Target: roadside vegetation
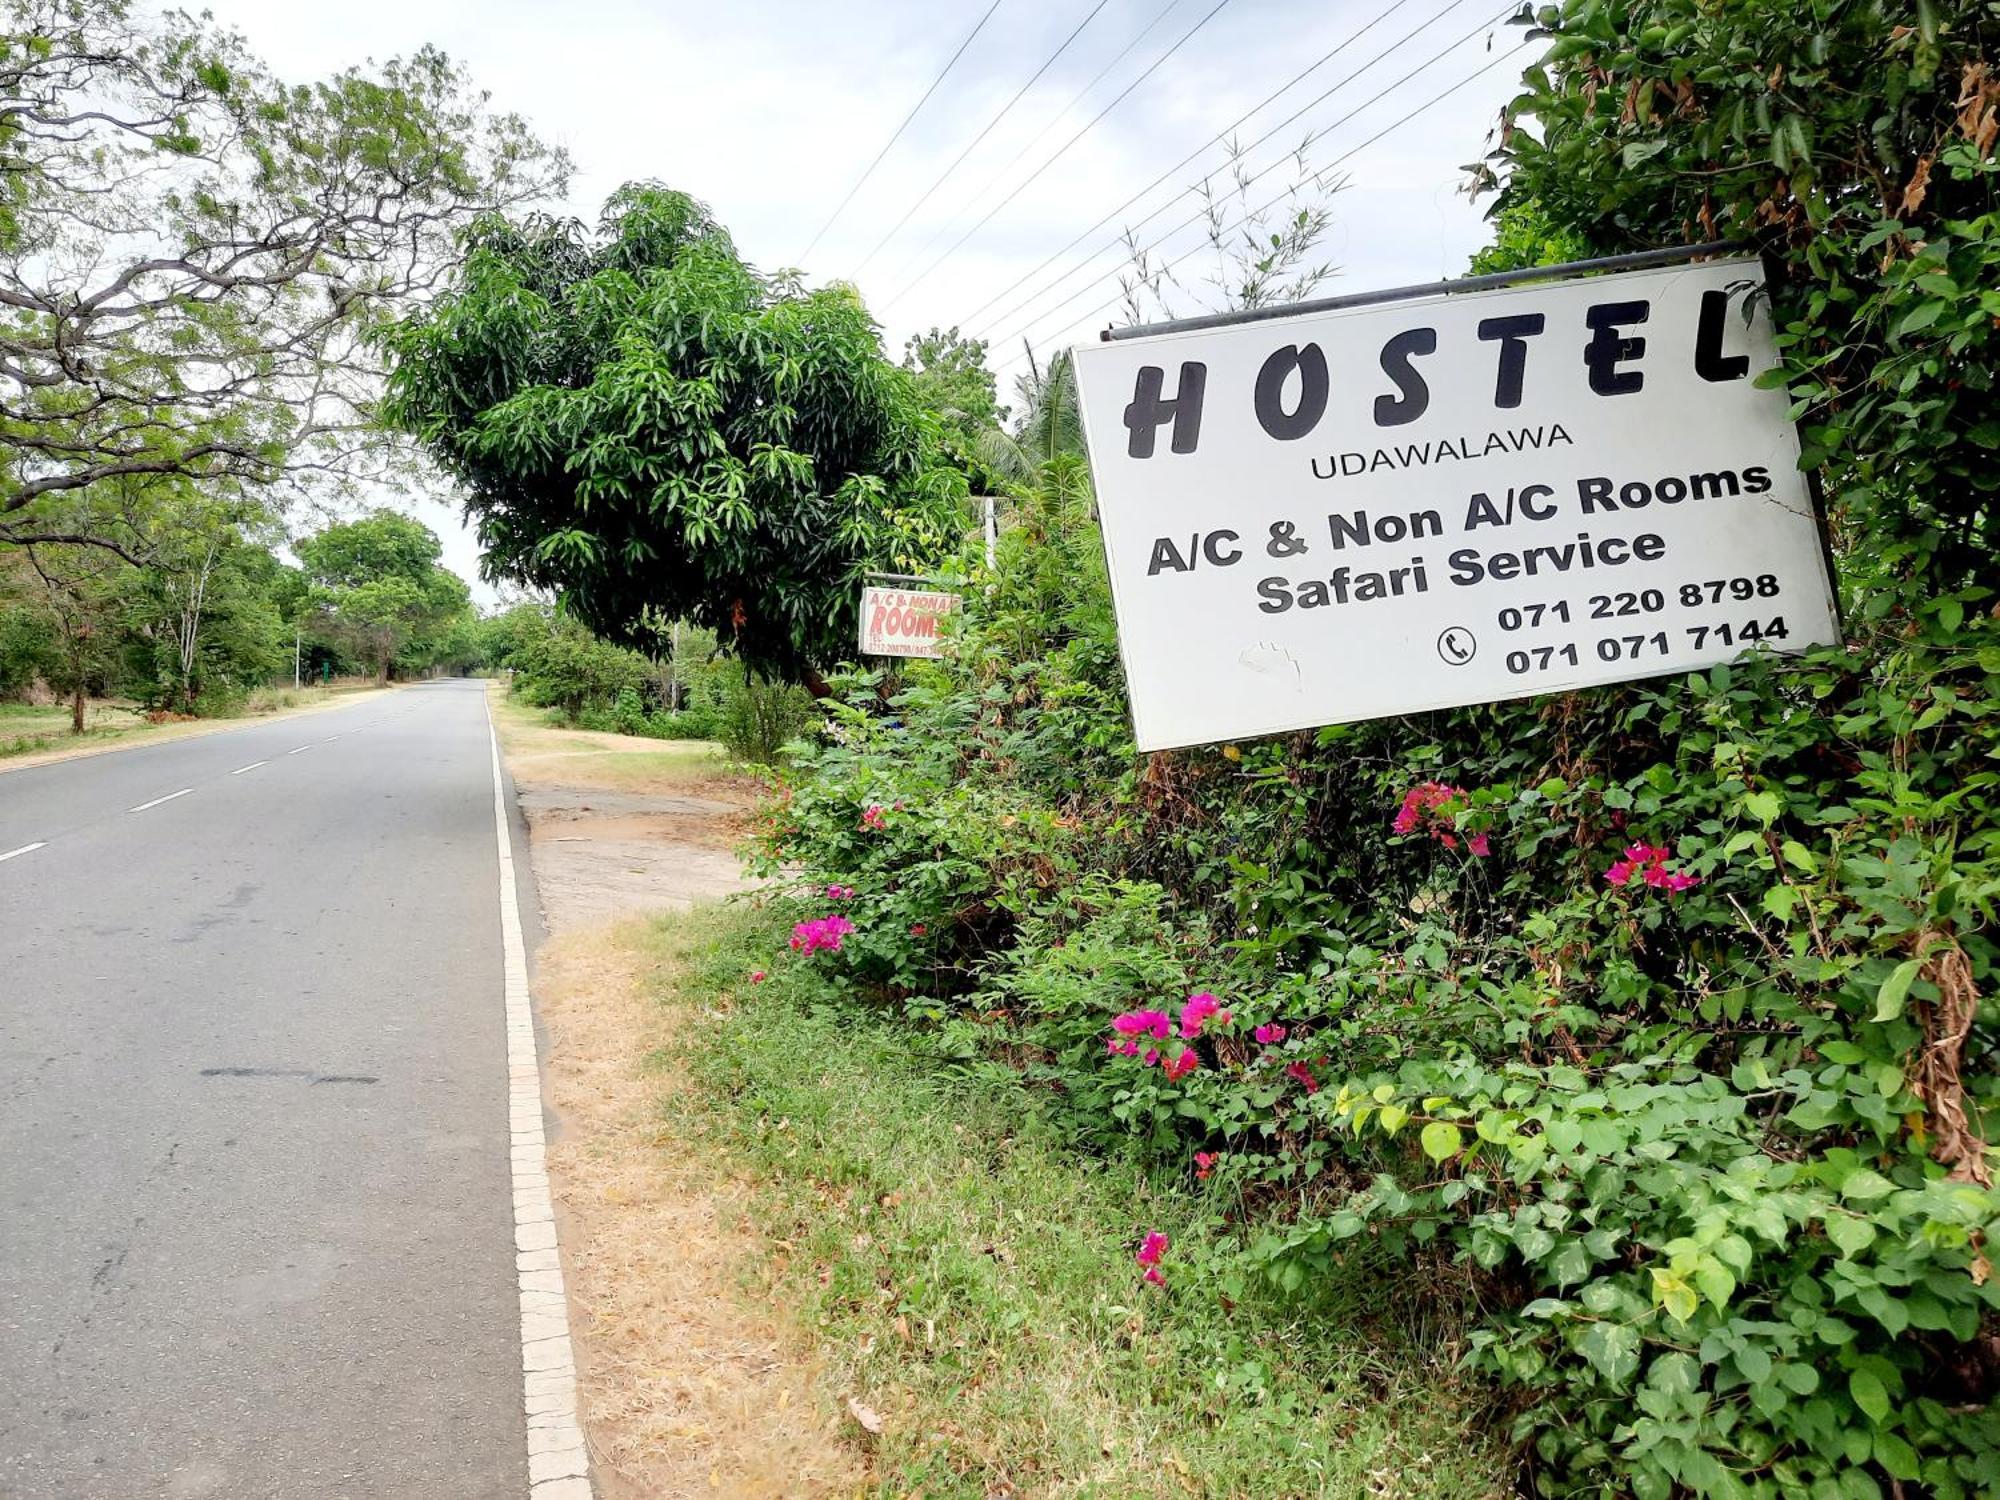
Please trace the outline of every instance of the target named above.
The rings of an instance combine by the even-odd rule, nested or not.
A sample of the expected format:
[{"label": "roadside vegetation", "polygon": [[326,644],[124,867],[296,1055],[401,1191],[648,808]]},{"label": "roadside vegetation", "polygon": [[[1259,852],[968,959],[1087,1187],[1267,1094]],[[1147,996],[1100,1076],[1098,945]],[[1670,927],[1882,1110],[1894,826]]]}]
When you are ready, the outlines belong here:
[{"label": "roadside vegetation", "polygon": [[[104,732],[112,703],[156,715],[229,716],[273,684],[362,673],[377,679],[473,666],[467,585],[438,566],[438,540],[412,520],[382,511],[307,531],[295,523],[308,499],[350,517],[359,486],[395,490],[410,473],[406,455],[372,421],[384,361],[375,333],[425,292],[463,227],[480,214],[559,191],[569,168],[433,48],[303,84],[279,79],[213,18],[128,4],[5,0],[0,11],[0,294],[9,312],[0,334],[0,699],[19,718],[61,701],[75,737]],[[40,739],[39,727],[0,738],[0,748]]]},{"label": "roadside vegetation", "polygon": [[746,1288],[758,1299],[774,1296],[809,1335],[820,1362],[820,1395],[870,1449],[877,1493],[975,1497],[993,1494],[1497,1496],[1505,1492],[1505,1449],[1474,1432],[1483,1395],[1455,1372],[1464,1330],[1416,1287],[1390,1291],[1391,1257],[1379,1254],[1298,1299],[1243,1278],[1185,1284],[1161,1296],[1134,1267],[1131,1225],[1143,1221],[1176,1242],[1197,1230],[1205,1209],[1128,1143],[1094,1147],[1021,1085],[1017,1072],[933,1029],[915,1033],[896,1012],[832,1003],[817,972],[771,964],[788,931],[771,910],[739,909],[671,919],[661,934],[674,1039],[659,1062],[684,1084],[664,1097],[675,1136],[748,1184],[750,1212],[765,1247]]},{"label": "roadside vegetation", "polygon": [[136,563],[86,544],[41,542],[11,550],[0,543],[0,756],[50,748],[50,738],[95,739],[173,720],[238,717],[309,701],[332,683],[475,670],[486,665],[488,637],[463,581],[438,564],[438,539],[417,521],[386,511],[326,527],[295,542],[298,566],[281,559],[270,527],[219,522],[195,552],[155,551]]},{"label": "roadside vegetation", "polygon": [[[1142,758],[1133,754],[1087,474],[1080,456],[1038,453],[990,574],[967,552],[965,609],[945,660],[836,676],[827,732],[800,746],[763,834],[761,870],[792,890],[790,941],[734,957],[794,1010],[753,999],[727,1023],[730,1098],[758,1103],[754,1148],[831,1184],[816,1203],[800,1187],[793,1236],[830,1214],[878,1243],[895,1212],[862,1226],[860,1200],[939,1173],[981,1211],[937,1239],[917,1307],[945,1266],[974,1267],[994,1224],[1048,1212],[1038,1143],[1094,1156],[1109,1194],[1080,1193],[1080,1259],[1150,1321],[1209,1330],[1184,1346],[1206,1394],[1229,1389],[1234,1363],[1213,1330],[1252,1324],[1268,1350],[1301,1326],[1331,1350],[1352,1346],[1351,1309],[1382,1316],[1413,1296],[1463,1332],[1452,1380],[1479,1382],[1525,1487],[1543,1495],[1969,1497],[2000,1491],[2000,1205],[1994,1169],[2000,679],[1993,465],[2000,103],[1984,6],[1922,7],[1908,26],[1879,9],[1707,8],[1666,0],[1614,10],[1581,0],[1540,13],[1551,40],[1492,162],[1504,234],[1482,268],[1727,235],[1773,255],[1783,374],[1828,496],[1849,638],[1796,659],[1759,652],[1701,674]],[[876,1337],[877,1380],[921,1392],[937,1377],[981,1411],[986,1371],[941,1377],[929,1351]],[[977,1125],[978,1154],[914,1126],[892,1151],[869,1123],[931,1110]],[[806,1289],[849,1349],[869,1285]],[[1046,1431],[1041,1412],[980,1457],[993,1479]],[[891,1301],[912,1269],[879,1243],[836,1263],[870,1265]],[[1263,1478],[1245,1490],[1197,1473],[1197,1493],[1293,1493]],[[1053,1262],[1023,1297],[1067,1295]]]},{"label": "roadside vegetation", "polygon": [[[30,703],[0,703],[0,759],[63,754],[81,748],[133,744],[185,734],[198,718],[161,711],[145,711],[133,702],[91,698],[86,707],[86,728],[81,736],[73,730],[71,705],[38,705]],[[253,689],[233,705],[230,717],[259,717],[317,705],[374,686],[364,679],[343,679],[296,689],[286,687]]]}]

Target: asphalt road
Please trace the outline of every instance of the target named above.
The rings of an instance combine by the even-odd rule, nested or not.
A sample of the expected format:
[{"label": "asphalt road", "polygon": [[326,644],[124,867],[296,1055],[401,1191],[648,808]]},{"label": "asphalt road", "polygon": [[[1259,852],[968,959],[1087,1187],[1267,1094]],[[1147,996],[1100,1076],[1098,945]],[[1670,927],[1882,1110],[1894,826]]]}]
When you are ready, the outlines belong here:
[{"label": "asphalt road", "polygon": [[490,751],[480,683],[439,681],[313,715],[0,775],[0,1496],[6,1500],[387,1497],[463,1500],[524,1496],[527,1482],[508,1148],[507,1080]]}]

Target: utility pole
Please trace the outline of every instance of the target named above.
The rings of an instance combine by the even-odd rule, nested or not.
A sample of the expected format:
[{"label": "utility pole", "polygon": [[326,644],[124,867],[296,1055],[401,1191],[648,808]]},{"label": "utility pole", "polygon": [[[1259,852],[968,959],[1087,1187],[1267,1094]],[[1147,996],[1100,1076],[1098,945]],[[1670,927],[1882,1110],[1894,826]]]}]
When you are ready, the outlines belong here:
[{"label": "utility pole", "polygon": [[988,494],[982,497],[986,565],[990,572],[996,565],[997,521],[995,496]]},{"label": "utility pole", "polygon": [[302,684],[301,663],[301,650],[302,630],[295,622],[294,684],[295,691],[301,688]]}]

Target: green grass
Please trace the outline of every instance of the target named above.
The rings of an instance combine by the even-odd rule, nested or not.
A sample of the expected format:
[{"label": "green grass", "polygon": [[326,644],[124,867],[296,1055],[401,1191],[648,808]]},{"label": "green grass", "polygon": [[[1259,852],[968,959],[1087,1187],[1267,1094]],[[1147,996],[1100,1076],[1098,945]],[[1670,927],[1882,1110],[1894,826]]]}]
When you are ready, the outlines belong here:
[{"label": "green grass", "polygon": [[[157,729],[166,737],[176,731],[151,724],[139,708],[126,702],[92,699],[87,706],[85,734],[77,736],[70,732],[70,709],[67,703],[44,706],[0,702],[0,758],[103,744]],[[345,681],[330,686],[311,684],[295,689],[288,685],[255,688],[226,704],[226,712],[204,713],[204,717],[227,719],[256,717],[324,702],[354,692],[371,690],[374,683]]]},{"label": "green grass", "polygon": [[121,704],[93,701],[87,708],[85,736],[77,737],[70,734],[71,715],[68,703],[45,706],[0,702],[0,757],[28,754],[75,744],[103,742],[147,726],[144,717],[137,710]]},{"label": "green grass", "polygon": [[[910,1030],[830,999],[812,983],[811,962],[777,958],[784,940],[768,918],[742,907],[665,919],[659,933],[663,999],[681,1011],[678,1044],[658,1061],[693,1085],[668,1096],[680,1139],[750,1181],[753,1214],[773,1254],[746,1271],[753,1292],[789,1309],[818,1346],[829,1404],[856,1398],[884,1419],[875,1447],[880,1494],[940,1496],[1498,1496],[1512,1489],[1505,1455],[1477,1433],[1478,1394],[1455,1383],[1450,1338],[1380,1310],[1406,1301],[1358,1265],[1309,1309],[1247,1297],[1230,1303],[1187,1260],[1191,1225],[1217,1209],[1128,1161],[1092,1159],[1072,1149],[1038,1118],[1031,1096],[1002,1074],[915,1055]],[[1155,1227],[1173,1237],[1166,1288],[1146,1288],[1132,1256],[1140,1236]],[[765,967],[772,979],[752,987],[747,974]]]}]

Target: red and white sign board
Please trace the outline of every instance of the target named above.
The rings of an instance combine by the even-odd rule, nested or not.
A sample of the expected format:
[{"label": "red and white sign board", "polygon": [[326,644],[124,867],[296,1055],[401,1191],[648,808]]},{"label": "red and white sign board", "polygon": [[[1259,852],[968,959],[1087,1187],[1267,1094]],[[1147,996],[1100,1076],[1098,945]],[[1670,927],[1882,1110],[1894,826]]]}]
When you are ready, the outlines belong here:
[{"label": "red and white sign board", "polygon": [[960,597],[954,593],[871,586],[863,590],[859,623],[859,649],[862,655],[935,658],[942,654],[939,638],[939,621],[959,608]]}]

